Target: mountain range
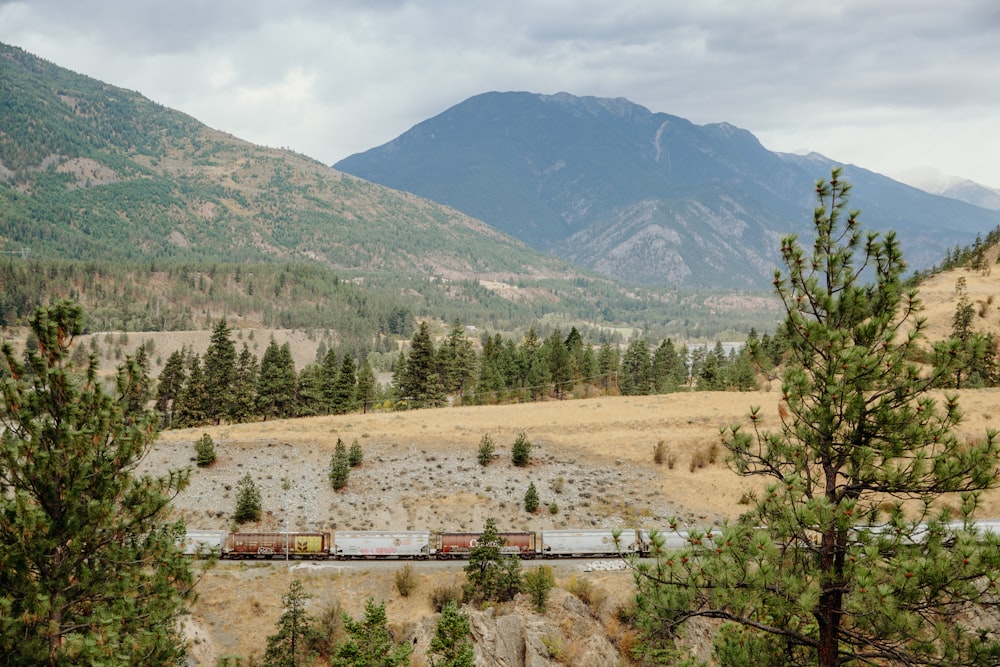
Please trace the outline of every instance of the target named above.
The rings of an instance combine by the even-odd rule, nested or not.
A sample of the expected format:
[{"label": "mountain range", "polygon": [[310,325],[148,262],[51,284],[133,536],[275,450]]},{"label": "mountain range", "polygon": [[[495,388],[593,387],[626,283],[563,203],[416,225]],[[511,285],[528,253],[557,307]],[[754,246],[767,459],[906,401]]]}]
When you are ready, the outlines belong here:
[{"label": "mountain range", "polygon": [[[556,257],[616,279],[643,284],[730,289],[764,287],[770,283],[782,234],[807,234],[812,221],[814,181],[828,176],[836,161],[817,154],[803,156],[770,152],[748,131],[726,123],[698,125],[677,116],[653,112],[628,100],[513,92],[489,92],[471,98],[419,124],[388,143],[337,162],[335,168],[376,183],[415,194],[451,206]],[[951,198],[933,195],[852,164],[845,164],[844,176],[856,186],[850,207],[862,210],[862,224],[868,229],[896,231],[911,269],[925,269],[939,261],[950,247],[971,244],[975,237],[1000,225],[1000,213]]]}]

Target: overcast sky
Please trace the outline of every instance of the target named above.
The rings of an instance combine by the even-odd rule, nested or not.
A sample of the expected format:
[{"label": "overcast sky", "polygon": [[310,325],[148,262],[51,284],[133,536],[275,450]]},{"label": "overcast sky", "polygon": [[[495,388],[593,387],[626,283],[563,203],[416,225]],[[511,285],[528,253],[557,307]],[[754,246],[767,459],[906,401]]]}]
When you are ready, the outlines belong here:
[{"label": "overcast sky", "polygon": [[771,151],[812,150],[907,181],[913,168],[926,166],[1000,188],[1000,1],[988,0],[507,0],[492,2],[472,0],[53,0],[0,0],[0,41],[20,47],[64,67],[140,93],[164,105],[183,111],[211,126],[259,144],[291,148],[328,164],[387,142],[418,123],[478,93],[495,90],[619,97],[702,124],[725,121],[752,131]]}]

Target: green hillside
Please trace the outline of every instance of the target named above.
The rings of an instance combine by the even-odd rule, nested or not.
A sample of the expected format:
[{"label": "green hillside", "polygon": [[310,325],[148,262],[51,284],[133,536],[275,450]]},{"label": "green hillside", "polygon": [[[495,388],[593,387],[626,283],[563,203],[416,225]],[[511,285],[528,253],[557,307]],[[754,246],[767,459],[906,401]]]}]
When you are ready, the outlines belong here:
[{"label": "green hillside", "polygon": [[[776,313],[704,293],[635,288],[576,269],[451,208],[349,176],[297,153],[251,145],[129,91],[77,74],[12,47],[0,44],[0,251],[7,255],[0,277],[0,326],[21,323],[34,306],[51,298],[71,296],[84,301],[95,327],[127,330],[200,327],[214,315],[249,309],[258,321],[289,327],[329,326],[344,319],[335,298],[324,292],[339,284],[356,284],[353,301],[379,302],[379,312],[406,312],[410,318],[458,319],[487,329],[506,331],[547,320],[620,330],[711,337],[723,331],[765,330],[774,325]],[[370,340],[385,327],[380,317],[354,305]]]}]

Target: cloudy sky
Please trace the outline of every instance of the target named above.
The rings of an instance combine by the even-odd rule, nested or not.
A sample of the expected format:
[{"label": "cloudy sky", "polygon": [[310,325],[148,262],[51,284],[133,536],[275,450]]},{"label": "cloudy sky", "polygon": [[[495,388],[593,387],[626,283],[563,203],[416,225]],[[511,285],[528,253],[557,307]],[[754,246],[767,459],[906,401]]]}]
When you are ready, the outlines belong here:
[{"label": "cloudy sky", "polygon": [[1000,188],[1000,2],[991,0],[595,0],[183,0],[0,0],[0,41],[20,47],[64,67],[140,93],[164,105],[184,111],[211,126],[256,143],[293,149],[329,164],[388,141],[420,122],[480,92],[516,90],[627,98],[650,109],[685,117],[699,124],[726,121],[752,131],[769,149],[794,152],[812,150],[904,180],[913,180],[913,169],[926,166]]}]

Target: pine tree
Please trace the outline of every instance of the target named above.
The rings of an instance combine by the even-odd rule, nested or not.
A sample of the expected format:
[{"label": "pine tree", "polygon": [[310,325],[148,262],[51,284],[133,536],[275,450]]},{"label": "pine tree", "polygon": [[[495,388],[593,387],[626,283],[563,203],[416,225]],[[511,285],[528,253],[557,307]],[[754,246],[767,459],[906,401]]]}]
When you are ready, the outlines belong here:
[{"label": "pine tree", "polygon": [[256,413],[258,378],[258,364],[256,356],[250,351],[245,341],[237,360],[236,384],[233,398],[232,415],[233,421],[239,423],[250,421]]},{"label": "pine tree", "polygon": [[474,667],[475,663],[473,644],[471,638],[471,624],[468,616],[459,610],[454,600],[449,600],[442,609],[436,624],[436,630],[429,647],[429,655],[432,667]]},{"label": "pine tree", "polygon": [[213,399],[206,404],[205,413],[208,419],[218,425],[222,419],[232,419],[233,407],[237,376],[237,357],[234,343],[231,338],[231,331],[225,318],[221,318],[214,328],[203,360],[205,392]]},{"label": "pine tree", "polygon": [[495,450],[495,446],[490,435],[488,433],[483,435],[480,441],[477,456],[478,463],[482,466],[487,466],[493,459]]},{"label": "pine tree", "polygon": [[336,384],[339,371],[338,359],[334,350],[330,349],[323,358],[321,365],[321,384],[325,402],[325,414],[332,414],[335,398]]},{"label": "pine tree", "polygon": [[290,346],[286,343],[280,346],[272,339],[266,349],[260,364],[258,376],[258,408],[265,420],[272,417],[285,418],[293,415],[295,406],[296,374],[290,350]]},{"label": "pine tree", "polygon": [[69,360],[74,336],[80,334],[84,311],[74,302],[60,302],[38,309],[29,323],[38,343],[27,351],[27,366],[21,364],[10,345],[4,342],[0,362],[0,631],[0,663],[11,665],[54,665],[87,664],[117,665],[178,664],[186,653],[178,622],[194,584],[191,566],[175,546],[184,532],[183,524],[166,523],[169,499],[187,484],[186,472],[169,471],[162,477],[137,476],[135,469],[155,440],[155,417],[145,412],[125,409],[140,373],[131,359],[117,371],[114,395],[106,394],[98,380],[96,359],[92,359],[83,376],[76,375]]},{"label": "pine tree", "polygon": [[541,613],[545,612],[547,600],[552,588],[556,585],[553,571],[551,567],[540,565],[528,571],[524,577],[524,588],[531,598],[533,606],[537,612]]},{"label": "pine tree", "polygon": [[208,405],[211,401],[204,382],[204,375],[199,355],[193,354],[189,361],[186,382],[177,402],[177,415],[176,419],[179,425],[188,427],[209,424]]},{"label": "pine tree", "polygon": [[368,598],[365,604],[364,619],[356,621],[346,614],[344,618],[344,628],[347,636],[338,646],[332,662],[333,667],[401,667],[409,663],[412,646],[408,643],[396,644],[393,640],[388,625],[384,602],[376,604],[372,598]]},{"label": "pine tree", "polygon": [[309,364],[302,369],[298,376],[296,392],[296,416],[314,416],[326,413],[326,403],[322,388],[321,367],[315,364]]},{"label": "pine tree", "polygon": [[412,398],[418,407],[434,407],[441,404],[443,397],[443,388],[437,363],[437,358],[431,337],[428,323],[423,321],[413,336],[403,374],[399,381],[400,398]]},{"label": "pine tree", "polygon": [[537,490],[533,482],[531,482],[524,496],[524,507],[526,512],[533,513],[537,511],[540,502]]},{"label": "pine tree", "polygon": [[156,410],[161,416],[163,425],[169,428],[173,425],[177,400],[183,390],[186,379],[185,364],[185,356],[186,350],[182,348],[173,352],[168,356],[163,368],[160,373],[158,378],[156,398]]},{"label": "pine tree", "polygon": [[362,362],[357,379],[357,390],[356,401],[361,407],[363,413],[367,413],[370,408],[377,400],[379,390],[377,380],[374,372],[367,358],[365,358]]},{"label": "pine tree", "polygon": [[518,467],[525,467],[530,463],[531,451],[531,443],[527,438],[525,432],[520,432],[512,446],[512,463]]},{"label": "pine tree", "polygon": [[[824,667],[859,664],[930,665],[996,665],[1000,659],[1000,642],[980,611],[998,603],[995,587],[1000,579],[1000,546],[996,535],[978,535],[973,522],[980,491],[996,485],[1000,452],[992,432],[979,442],[959,442],[952,432],[961,417],[954,395],[939,401],[927,393],[934,381],[912,363],[923,328],[916,291],[904,287],[901,278],[905,266],[894,234],[862,236],[856,211],[843,216],[850,187],[835,169],[829,182],[820,181],[811,256],[790,236],[782,241],[781,252],[788,274],[776,273],[775,285],[786,310],[787,364],[782,383],[781,421],[777,431],[762,430],[760,409],[751,409],[749,430],[733,425],[724,439],[737,473],[770,478],[752,509],[738,523],[686,535],[692,547],[679,552],[658,551],[655,565],[637,564],[637,608],[647,650],[667,649],[673,634],[689,619],[702,616],[737,624],[750,639],[742,643],[724,642],[730,664],[751,664],[750,651],[780,645],[781,664],[809,664]],[[961,494],[956,517],[945,494]]]},{"label": "pine tree", "polygon": [[291,582],[287,593],[283,597],[283,612],[276,624],[277,632],[267,638],[266,650],[263,659],[262,667],[308,667],[316,657],[312,647],[321,639],[315,620],[306,610],[306,603],[312,596],[306,592],[300,580],[296,579]]},{"label": "pine tree", "polygon": [[331,459],[329,474],[331,485],[334,490],[341,490],[347,486],[350,470],[350,461],[345,444],[342,439],[338,437],[335,447],[335,451]]},{"label": "pine tree", "polygon": [[364,457],[361,445],[358,440],[355,439],[352,444],[348,452],[348,461],[351,468],[361,466]]},{"label": "pine tree", "polygon": [[216,452],[214,442],[209,433],[205,433],[195,442],[196,456],[196,464],[200,467],[207,467],[212,465],[216,460]]},{"label": "pine tree", "polygon": [[357,386],[355,363],[350,355],[344,354],[341,366],[334,389],[332,408],[333,414],[345,414],[354,410]]},{"label": "pine tree", "polygon": [[261,494],[248,471],[238,482],[236,488],[236,506],[233,519],[237,524],[260,521],[262,513],[262,507]]},{"label": "pine tree", "polygon": [[520,559],[518,555],[504,555],[502,549],[506,542],[499,536],[494,518],[488,518],[482,534],[477,541],[477,545],[470,550],[470,558],[464,569],[466,574],[465,594],[467,599],[481,601],[502,601],[511,599],[521,590]]}]

